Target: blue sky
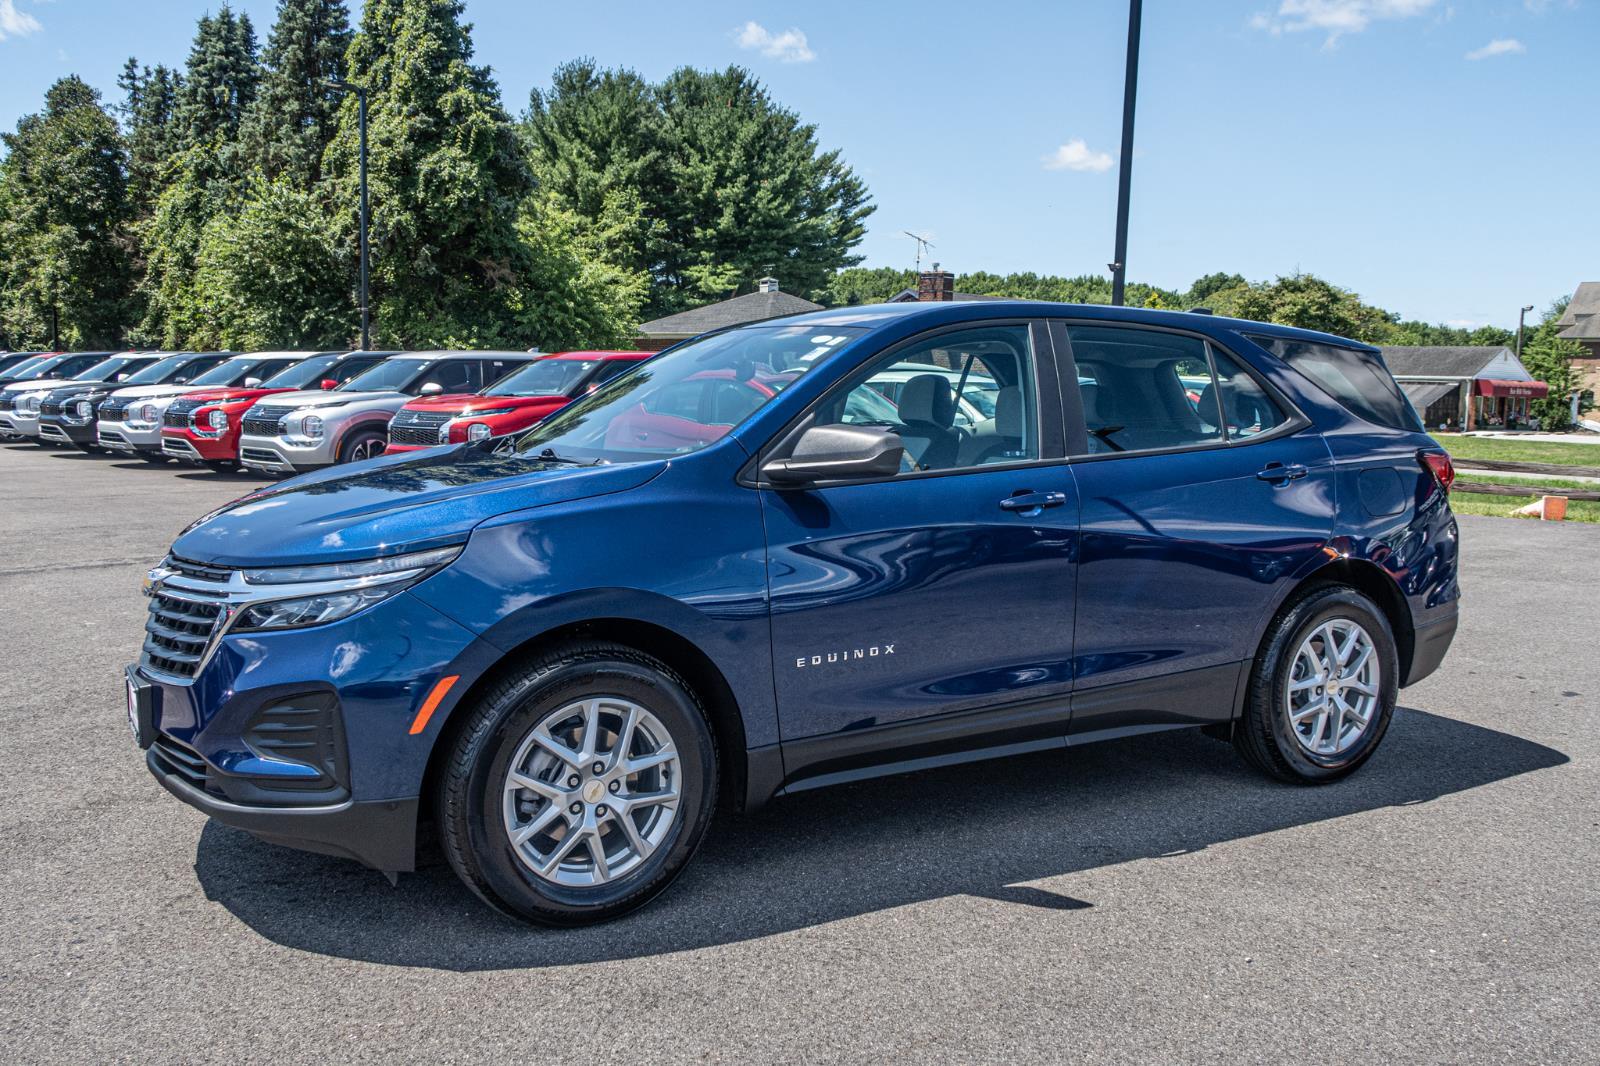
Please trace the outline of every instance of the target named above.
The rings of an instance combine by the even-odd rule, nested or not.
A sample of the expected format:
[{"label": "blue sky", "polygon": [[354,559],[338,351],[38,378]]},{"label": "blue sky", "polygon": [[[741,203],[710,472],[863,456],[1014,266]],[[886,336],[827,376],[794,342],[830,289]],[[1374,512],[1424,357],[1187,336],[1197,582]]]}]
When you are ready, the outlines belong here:
[{"label": "blue sky", "polygon": [[[1178,288],[1210,270],[1238,271],[1253,279],[1302,270],[1319,274],[1411,319],[1513,326],[1520,304],[1544,305],[1584,280],[1600,280],[1600,135],[1600,0],[1146,0],[1134,174],[1129,277]],[[1120,1],[1011,3],[790,3],[467,0],[480,61],[492,67],[513,114],[559,62],[584,54],[658,78],[677,66],[748,65],[866,178],[878,206],[862,249],[869,265],[911,266],[914,248],[903,229],[932,235],[935,258],[954,271],[1104,272],[1112,250],[1126,8]],[[0,128],[12,129],[56,77],[76,72],[114,99],[116,74],[126,56],[181,65],[205,0],[0,0]],[[266,36],[275,0],[235,0]]]}]

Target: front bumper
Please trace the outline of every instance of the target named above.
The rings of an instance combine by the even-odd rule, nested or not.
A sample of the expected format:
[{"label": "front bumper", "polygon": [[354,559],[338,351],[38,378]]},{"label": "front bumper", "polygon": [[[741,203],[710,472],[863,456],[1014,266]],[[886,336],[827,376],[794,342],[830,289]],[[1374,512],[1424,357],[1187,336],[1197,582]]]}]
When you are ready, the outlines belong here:
[{"label": "front bumper", "polygon": [[[132,669],[149,687],[149,724],[153,742],[146,755],[147,769],[175,796],[220,821],[286,846],[353,858],[384,871],[414,869],[414,835],[428,758],[453,705],[499,652],[406,591],[342,621],[306,629],[224,636],[199,673],[187,682],[142,665]],[[316,736],[329,757],[316,761],[319,773],[274,746],[284,721],[297,720],[294,713],[313,705],[320,707]],[[409,732],[420,708],[442,676],[460,676],[421,731]]]},{"label": "front bumper", "polygon": [[192,463],[221,462],[232,462],[237,460],[237,441],[226,434],[218,437],[205,437],[188,431],[168,428],[163,430],[161,441],[162,452],[167,456]]},{"label": "front bumper", "polygon": [[110,424],[100,422],[96,431],[98,443],[105,448],[126,454],[149,456],[162,456],[160,424],[153,426],[123,422]]},{"label": "front bumper", "polygon": [[41,439],[58,443],[68,443],[82,447],[97,445],[96,428],[94,422],[73,423],[58,415],[42,415],[39,421],[39,432]]},{"label": "front bumper", "polygon": [[242,435],[239,440],[239,461],[243,467],[270,473],[287,474],[307,471],[330,465],[335,462],[336,450],[333,433],[317,441],[284,436]]}]

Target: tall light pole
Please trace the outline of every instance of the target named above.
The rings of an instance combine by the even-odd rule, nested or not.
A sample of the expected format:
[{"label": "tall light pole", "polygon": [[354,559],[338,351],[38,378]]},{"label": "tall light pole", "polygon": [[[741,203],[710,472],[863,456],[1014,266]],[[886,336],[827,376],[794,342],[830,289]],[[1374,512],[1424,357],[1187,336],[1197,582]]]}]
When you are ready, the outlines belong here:
[{"label": "tall light pole", "polygon": [[335,90],[355,93],[358,99],[359,215],[360,281],[361,350],[370,350],[369,264],[368,221],[367,142],[367,88],[341,80],[331,80],[325,83]]},{"label": "tall light pole", "polygon": [[1118,198],[1114,260],[1110,265],[1112,272],[1112,305],[1122,306],[1125,302],[1126,256],[1136,91],[1140,31],[1142,18],[1142,0],[1130,0],[1124,99],[1119,169]]},{"label": "tall light pole", "polygon": [[1529,311],[1533,310],[1533,305],[1528,305],[1521,308],[1519,312],[1519,322],[1516,340],[1515,351],[1516,357],[1520,360],[1521,351],[1523,345],[1525,316]]}]

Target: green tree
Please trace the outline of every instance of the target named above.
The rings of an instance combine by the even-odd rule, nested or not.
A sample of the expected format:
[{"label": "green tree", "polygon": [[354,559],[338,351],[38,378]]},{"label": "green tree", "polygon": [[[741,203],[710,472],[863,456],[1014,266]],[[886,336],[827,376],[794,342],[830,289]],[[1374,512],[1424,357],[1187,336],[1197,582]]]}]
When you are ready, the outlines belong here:
[{"label": "green tree", "polygon": [[227,144],[237,137],[241,122],[255,98],[261,75],[254,29],[248,14],[235,15],[225,1],[216,15],[200,17],[177,101],[176,116],[183,146]]},{"label": "green tree", "polygon": [[1187,308],[1205,305],[1205,301],[1214,294],[1226,290],[1239,288],[1248,284],[1242,275],[1219,272],[1215,272],[1203,276],[1194,281],[1183,298],[1182,305]]},{"label": "green tree", "polygon": [[139,227],[144,265],[140,288],[144,308],[142,318],[133,335],[136,341],[172,349],[190,345],[188,330],[197,321],[189,312],[197,298],[194,290],[197,261],[203,237],[212,220],[232,209],[238,198],[238,187],[223,162],[221,148],[211,144],[196,144],[180,152],[169,166],[169,180],[157,198],[150,215]]},{"label": "green tree", "polygon": [[120,341],[130,287],[127,227],[130,215],[125,174],[126,152],[115,119],[101,106],[99,94],[74,75],[58,80],[46,93],[44,111],[21,118],[15,132],[2,135],[7,154],[0,167],[0,248],[4,248],[3,291],[0,295],[0,328],[13,343],[44,344],[59,333],[60,344],[76,347],[110,346]]},{"label": "green tree", "polygon": [[619,347],[632,343],[648,291],[649,274],[619,266],[606,255],[607,234],[594,231],[586,221],[545,193],[525,200],[516,228],[526,254],[515,307],[519,336],[548,350]]},{"label": "green tree", "polygon": [[262,56],[264,70],[256,97],[241,121],[240,138],[243,155],[269,182],[283,176],[303,186],[320,181],[322,156],[335,131],[342,94],[326,83],[344,79],[344,57],[352,36],[345,0],[279,0],[277,18]]},{"label": "green tree", "polygon": [[178,72],[159,64],[153,68],[139,65],[136,59],[130,57],[117,81],[126,96],[119,108],[128,149],[128,182],[129,196],[136,217],[147,215],[160,189],[165,169],[176,151],[178,141],[175,117],[178,97],[182,87],[182,77]]},{"label": "green tree", "polygon": [[193,346],[209,348],[314,350],[348,345],[356,332],[358,318],[350,296],[348,263],[337,242],[322,198],[284,178],[269,184],[258,177],[252,180],[246,199],[236,212],[216,213],[199,235],[193,283],[179,292],[172,316],[175,331]]},{"label": "green tree", "polygon": [[1227,288],[1211,293],[1210,305],[1219,314],[1322,331],[1367,342],[1383,342],[1396,316],[1364,303],[1356,294],[1308,274],[1297,274],[1266,282]]},{"label": "green tree", "polygon": [[816,301],[830,307],[858,305],[884,302],[908,288],[915,289],[917,282],[916,270],[908,269],[851,267],[836,272]]},{"label": "green tree", "polygon": [[1569,294],[1553,302],[1544,314],[1541,322],[1523,346],[1521,361],[1533,378],[1550,386],[1547,397],[1531,401],[1530,413],[1541,420],[1541,428],[1556,430],[1571,428],[1571,397],[1579,387],[1579,377],[1570,360],[1584,357],[1587,351],[1580,342],[1560,338],[1558,322],[1571,299]]},{"label": "green tree", "polygon": [[[351,80],[368,88],[372,235],[372,305],[376,334],[386,344],[408,347],[497,346],[515,343],[519,277],[527,252],[517,234],[518,213],[534,185],[512,124],[499,104],[497,89],[487,70],[473,65],[469,28],[460,21],[463,5],[457,0],[369,0],[347,56]],[[344,100],[337,132],[324,157],[324,169],[333,182],[332,202],[344,206],[337,224],[348,255],[354,250],[357,230],[357,120],[355,99]]]}]

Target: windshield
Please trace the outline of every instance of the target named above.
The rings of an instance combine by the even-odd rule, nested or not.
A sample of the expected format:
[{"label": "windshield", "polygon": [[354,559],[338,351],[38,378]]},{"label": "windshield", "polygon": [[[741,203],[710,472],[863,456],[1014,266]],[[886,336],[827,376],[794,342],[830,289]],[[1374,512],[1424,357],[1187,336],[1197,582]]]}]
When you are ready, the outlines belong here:
[{"label": "windshield", "polygon": [[5,372],[8,377],[25,378],[33,370],[37,368],[50,357],[44,356],[35,356],[27,358],[11,367]]},{"label": "windshield", "polygon": [[431,364],[426,359],[401,358],[384,361],[347,382],[336,391],[358,392],[371,391],[400,391]]},{"label": "windshield", "polygon": [[515,441],[517,452],[534,458],[549,450],[554,456],[598,463],[645,461],[689,453],[714,443],[759,409],[811,367],[861,334],[861,329],[830,326],[778,325],[745,327],[690,341],[657,357],[562,410]]},{"label": "windshield", "polygon": [[238,384],[259,368],[275,368],[283,364],[278,360],[263,360],[258,356],[230,358],[191,380],[190,384],[198,386],[225,386]]},{"label": "windshield", "polygon": [[127,385],[163,384],[169,376],[177,372],[195,357],[191,354],[186,353],[161,359],[132,375],[122,383]]},{"label": "windshield", "polygon": [[340,358],[337,354],[311,358],[288,367],[265,379],[262,383],[262,388],[287,388],[302,389],[324,379],[324,372],[333,366]]},{"label": "windshield", "polygon": [[560,359],[549,358],[535,361],[502,379],[483,394],[490,396],[503,396],[524,397],[552,395],[565,395],[599,362],[594,360]]},{"label": "windshield", "polygon": [[52,376],[52,372],[72,358],[69,354],[46,358],[28,370],[16,375],[16,380],[34,380]]},{"label": "windshield", "polygon": [[129,355],[110,358],[96,364],[78,375],[78,380],[101,382],[114,380],[129,367],[140,367],[149,361],[149,357]]}]

